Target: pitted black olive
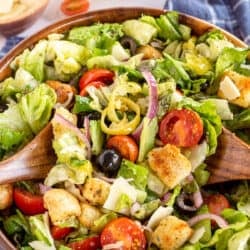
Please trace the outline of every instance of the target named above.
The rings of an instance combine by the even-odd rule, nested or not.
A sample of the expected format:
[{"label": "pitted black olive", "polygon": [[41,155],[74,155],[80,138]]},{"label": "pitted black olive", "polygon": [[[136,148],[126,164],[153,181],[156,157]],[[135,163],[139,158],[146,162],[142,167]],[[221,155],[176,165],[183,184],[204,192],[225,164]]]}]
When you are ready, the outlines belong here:
[{"label": "pitted black olive", "polygon": [[96,162],[97,166],[105,175],[109,177],[115,177],[120,167],[122,161],[122,157],[113,149],[106,149],[97,157]]}]

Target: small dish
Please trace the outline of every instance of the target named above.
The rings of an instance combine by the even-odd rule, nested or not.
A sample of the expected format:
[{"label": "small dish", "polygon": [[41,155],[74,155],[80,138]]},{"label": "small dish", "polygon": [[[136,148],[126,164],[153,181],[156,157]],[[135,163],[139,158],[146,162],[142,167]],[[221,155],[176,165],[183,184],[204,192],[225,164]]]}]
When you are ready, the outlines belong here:
[{"label": "small dish", "polygon": [[9,12],[5,14],[0,14],[0,33],[6,36],[11,36],[19,33],[23,31],[32,25],[41,15],[47,6],[49,2],[49,0],[42,0],[38,1],[30,0],[24,0],[26,1],[22,1],[19,3],[15,3],[13,9]]}]

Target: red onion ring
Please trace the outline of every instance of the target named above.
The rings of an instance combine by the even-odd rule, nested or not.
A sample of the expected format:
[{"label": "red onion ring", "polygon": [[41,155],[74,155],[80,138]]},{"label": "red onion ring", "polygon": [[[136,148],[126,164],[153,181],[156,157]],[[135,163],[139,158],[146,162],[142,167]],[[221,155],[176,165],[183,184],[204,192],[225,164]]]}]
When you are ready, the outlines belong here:
[{"label": "red onion ring", "polygon": [[197,190],[197,191],[193,193],[193,197],[194,205],[196,208],[200,208],[203,203],[203,200],[200,190]]},{"label": "red onion ring", "polygon": [[87,158],[90,159],[91,155],[91,148],[89,140],[86,137],[84,133],[72,123],[59,114],[55,113],[53,120],[58,122],[64,125],[76,133],[76,134],[80,139],[86,145],[87,149]]},{"label": "red onion ring", "polygon": [[104,181],[110,183],[112,183],[117,179],[113,178],[109,178],[105,176],[101,173],[100,172],[94,171],[94,176]]},{"label": "red onion ring", "polygon": [[90,123],[89,118],[90,117],[86,116],[84,118],[84,126],[86,138],[88,139],[89,142],[90,140]]},{"label": "red onion ring", "polygon": [[[157,115],[158,103],[157,84],[157,83],[153,75],[148,71],[142,71],[142,74],[146,81],[149,86],[149,104],[148,109],[146,115],[147,118],[152,119]],[[140,124],[132,134],[132,135],[137,142],[138,143],[140,139],[140,137],[143,127],[143,120]]]},{"label": "red onion ring", "polygon": [[188,194],[182,193],[177,197],[177,203],[179,207],[186,211],[197,211],[197,208],[194,206],[190,206],[185,204],[185,200],[186,198],[190,198],[190,196]]},{"label": "red onion ring", "polygon": [[43,183],[40,183],[38,184],[39,188],[40,194],[44,195],[47,191],[51,189],[51,187],[49,186],[44,185]]},{"label": "red onion ring", "polygon": [[168,202],[171,196],[171,193],[169,192],[167,192],[162,196],[161,201],[163,203],[164,203]]},{"label": "red onion ring", "polygon": [[157,83],[154,77],[151,73],[147,71],[143,71],[142,74],[149,86],[149,107],[147,111],[146,117],[150,119],[152,119],[156,116],[158,107],[158,98],[157,87]]},{"label": "red onion ring", "polygon": [[202,220],[209,219],[215,221],[220,228],[224,228],[228,226],[228,224],[226,220],[220,216],[215,214],[209,213],[205,213],[207,214],[203,214],[197,215],[188,220],[189,227],[190,225],[191,227],[196,224],[200,221]]}]

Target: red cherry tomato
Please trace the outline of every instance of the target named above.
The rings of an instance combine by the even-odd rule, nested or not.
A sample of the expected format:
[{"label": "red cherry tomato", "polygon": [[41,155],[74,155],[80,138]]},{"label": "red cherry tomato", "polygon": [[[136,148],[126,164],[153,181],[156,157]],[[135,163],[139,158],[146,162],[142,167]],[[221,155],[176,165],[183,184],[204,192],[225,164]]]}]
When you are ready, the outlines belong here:
[{"label": "red cherry tomato", "polygon": [[43,196],[39,195],[34,195],[26,191],[22,190],[18,188],[15,188],[14,191],[13,195],[15,204],[24,214],[29,215],[34,215],[42,213],[46,211],[46,210],[44,207]]},{"label": "red cherry tomato", "polygon": [[134,162],[137,160],[138,154],[138,147],[135,141],[130,136],[124,135],[116,135],[109,138],[106,145],[108,149],[109,148],[112,148],[118,151],[121,155],[123,157],[133,162]]},{"label": "red cherry tomato", "polygon": [[58,226],[53,226],[51,229],[51,233],[53,237],[55,240],[59,240],[64,239],[71,231],[72,233],[72,228],[68,227],[64,227],[62,228]]},{"label": "red cherry tomato", "polygon": [[90,2],[89,4],[89,0],[64,0],[61,5],[61,10],[64,14],[69,16],[78,14],[86,12],[89,8]]},{"label": "red cherry tomato", "polygon": [[85,96],[88,95],[87,88],[87,87],[92,86],[96,87],[94,88],[99,88],[105,86],[105,84],[103,82],[99,81],[94,81],[89,83],[81,89],[80,94],[81,96]]},{"label": "red cherry tomato", "polygon": [[103,247],[108,244],[112,244],[122,240],[123,245],[122,249],[125,250],[142,250],[146,249],[146,239],[144,234],[140,226],[130,219],[129,219],[125,217],[121,217],[111,221],[111,222],[106,225],[101,234],[101,243],[102,247]]},{"label": "red cherry tomato", "polygon": [[113,81],[114,73],[111,71],[110,70],[97,68],[98,69],[92,69],[88,71],[83,74],[79,81],[79,85],[80,91],[87,85],[92,82],[100,81],[104,83],[110,83]]},{"label": "red cherry tomato", "polygon": [[203,125],[202,121],[200,117],[196,112],[186,109],[180,110],[173,110],[166,114],[160,123],[159,134],[161,141],[165,144],[169,143],[175,145],[179,147],[189,147],[197,145],[203,134]]},{"label": "red cherry tomato", "polygon": [[223,210],[230,207],[230,204],[228,200],[224,195],[220,194],[214,194],[210,195],[204,199],[204,202],[207,204],[209,212],[215,214],[220,215]]},{"label": "red cherry tomato", "polygon": [[92,237],[78,241],[68,244],[68,248],[69,247],[73,250],[96,250],[101,249],[100,237],[98,236],[94,236]]}]

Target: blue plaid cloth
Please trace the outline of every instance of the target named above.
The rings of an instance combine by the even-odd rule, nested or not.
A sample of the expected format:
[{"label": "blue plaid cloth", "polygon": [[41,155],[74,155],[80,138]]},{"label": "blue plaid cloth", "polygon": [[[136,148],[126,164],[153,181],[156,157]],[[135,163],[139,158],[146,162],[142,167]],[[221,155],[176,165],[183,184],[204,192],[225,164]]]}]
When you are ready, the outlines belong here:
[{"label": "blue plaid cloth", "polygon": [[[234,34],[238,37],[243,40],[250,46],[250,0],[166,0],[165,9],[171,10],[175,10],[198,17],[207,21],[223,28]],[[7,39],[5,46],[0,50],[0,58],[10,50],[14,46],[24,38],[19,36],[15,36]]]},{"label": "blue plaid cloth", "polygon": [[198,17],[223,28],[228,31],[234,34],[238,37],[243,40],[250,46],[250,0],[167,0],[164,8],[171,10],[175,10],[191,15]]}]

